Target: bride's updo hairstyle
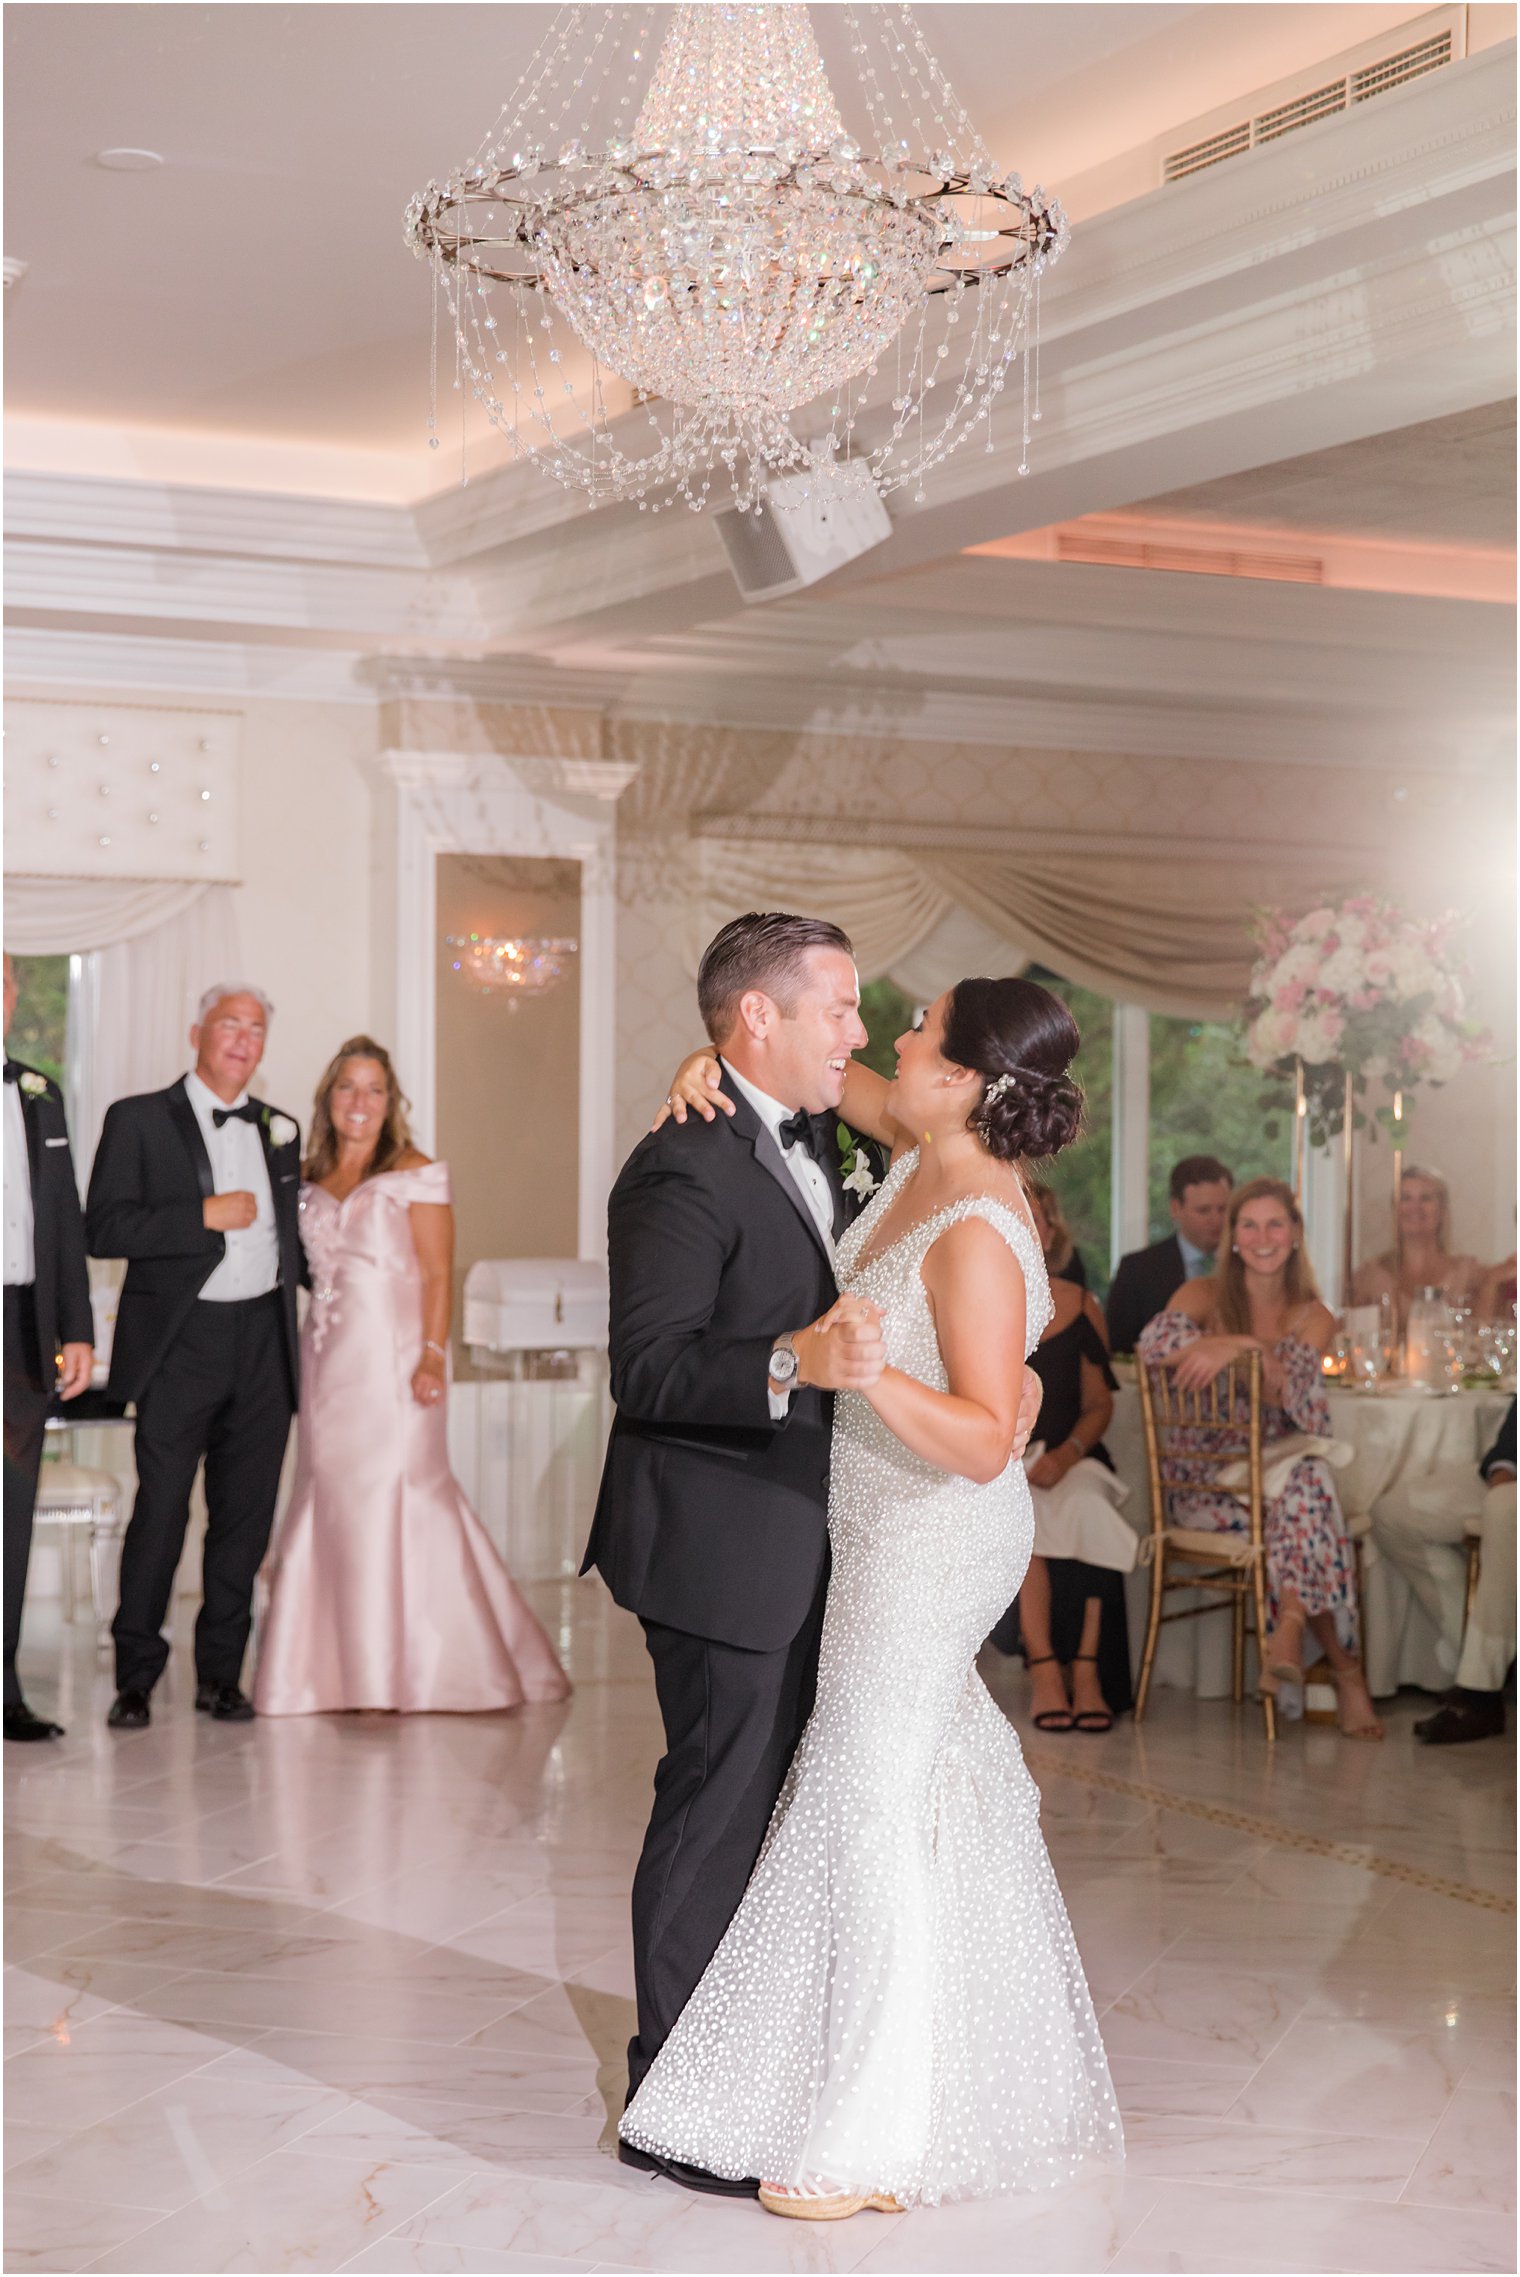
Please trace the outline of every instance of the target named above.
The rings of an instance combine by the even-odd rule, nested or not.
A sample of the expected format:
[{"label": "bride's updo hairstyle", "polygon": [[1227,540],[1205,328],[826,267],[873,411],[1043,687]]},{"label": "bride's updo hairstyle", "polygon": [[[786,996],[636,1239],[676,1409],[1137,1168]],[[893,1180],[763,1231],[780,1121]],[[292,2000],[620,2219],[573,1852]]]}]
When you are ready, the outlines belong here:
[{"label": "bride's updo hairstyle", "polygon": [[967,978],[949,992],[940,1049],[945,1060],[983,1076],[983,1096],[967,1121],[995,1158],[1011,1162],[1032,1162],[1051,1158],[1081,1135],[1084,1097],[1069,1068],[1082,1039],[1067,1006],[1047,989],[1026,978]]}]

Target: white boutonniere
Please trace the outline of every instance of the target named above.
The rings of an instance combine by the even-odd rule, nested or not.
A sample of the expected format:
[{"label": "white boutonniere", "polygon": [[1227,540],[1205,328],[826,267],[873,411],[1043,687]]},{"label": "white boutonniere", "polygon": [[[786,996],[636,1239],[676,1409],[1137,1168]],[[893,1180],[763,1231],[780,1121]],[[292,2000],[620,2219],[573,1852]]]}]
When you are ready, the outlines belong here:
[{"label": "white boutonniere", "polygon": [[21,1073],[18,1078],[19,1088],[30,1098],[45,1096],[49,1088],[47,1078],[38,1072],[28,1070]]},{"label": "white boutonniere", "polygon": [[862,1144],[844,1123],[837,1124],[837,1136],[844,1189],[864,1200],[875,1191],[878,1183]]},{"label": "white boutonniere", "polygon": [[299,1127],[295,1121],[283,1114],[266,1112],[264,1119],[271,1146],[278,1149],[296,1142],[299,1137]]}]

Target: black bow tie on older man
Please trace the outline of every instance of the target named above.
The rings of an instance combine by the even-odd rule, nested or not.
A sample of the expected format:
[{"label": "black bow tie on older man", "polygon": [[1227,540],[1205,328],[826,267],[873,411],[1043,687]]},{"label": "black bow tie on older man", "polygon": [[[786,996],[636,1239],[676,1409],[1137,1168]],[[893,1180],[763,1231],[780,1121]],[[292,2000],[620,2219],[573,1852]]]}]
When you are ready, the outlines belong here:
[{"label": "black bow tie on older man", "polygon": [[800,1144],[820,1166],[827,1159],[830,1131],[834,1118],[825,1113],[811,1114],[805,1110],[798,1110],[779,1124],[777,1131],[778,1142],[783,1150]]},{"label": "black bow tie on older man", "polygon": [[252,1101],[245,1101],[242,1105],[226,1108],[212,1108],[212,1118],[215,1128],[220,1129],[230,1120],[237,1119],[256,1126],[260,1119],[259,1110]]}]

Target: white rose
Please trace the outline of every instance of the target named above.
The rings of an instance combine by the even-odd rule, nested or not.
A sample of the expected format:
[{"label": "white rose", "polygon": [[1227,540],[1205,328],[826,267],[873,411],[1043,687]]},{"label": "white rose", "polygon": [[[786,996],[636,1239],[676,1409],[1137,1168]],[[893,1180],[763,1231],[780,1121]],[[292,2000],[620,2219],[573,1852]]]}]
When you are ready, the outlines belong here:
[{"label": "white rose", "polygon": [[288,1116],[276,1112],[269,1118],[268,1127],[270,1142],[273,1147],[279,1148],[295,1143],[299,1137],[299,1126]]},{"label": "white rose", "polygon": [[34,1098],[45,1095],[48,1089],[47,1079],[36,1071],[25,1071],[18,1078],[20,1089],[28,1096]]},{"label": "white rose", "polygon": [[1361,960],[1355,949],[1343,943],[1324,964],[1318,976],[1317,986],[1337,995],[1348,995],[1362,986],[1363,974]]}]

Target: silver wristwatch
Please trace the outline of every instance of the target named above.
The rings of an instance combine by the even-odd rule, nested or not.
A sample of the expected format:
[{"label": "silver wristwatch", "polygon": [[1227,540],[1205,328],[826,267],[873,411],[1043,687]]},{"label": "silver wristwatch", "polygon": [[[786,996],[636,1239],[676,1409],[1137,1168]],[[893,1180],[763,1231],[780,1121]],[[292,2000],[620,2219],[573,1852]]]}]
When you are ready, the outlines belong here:
[{"label": "silver wristwatch", "polygon": [[790,1333],[778,1337],[771,1351],[768,1372],[770,1382],[779,1388],[790,1388],[796,1384],[800,1371],[800,1361]]}]

